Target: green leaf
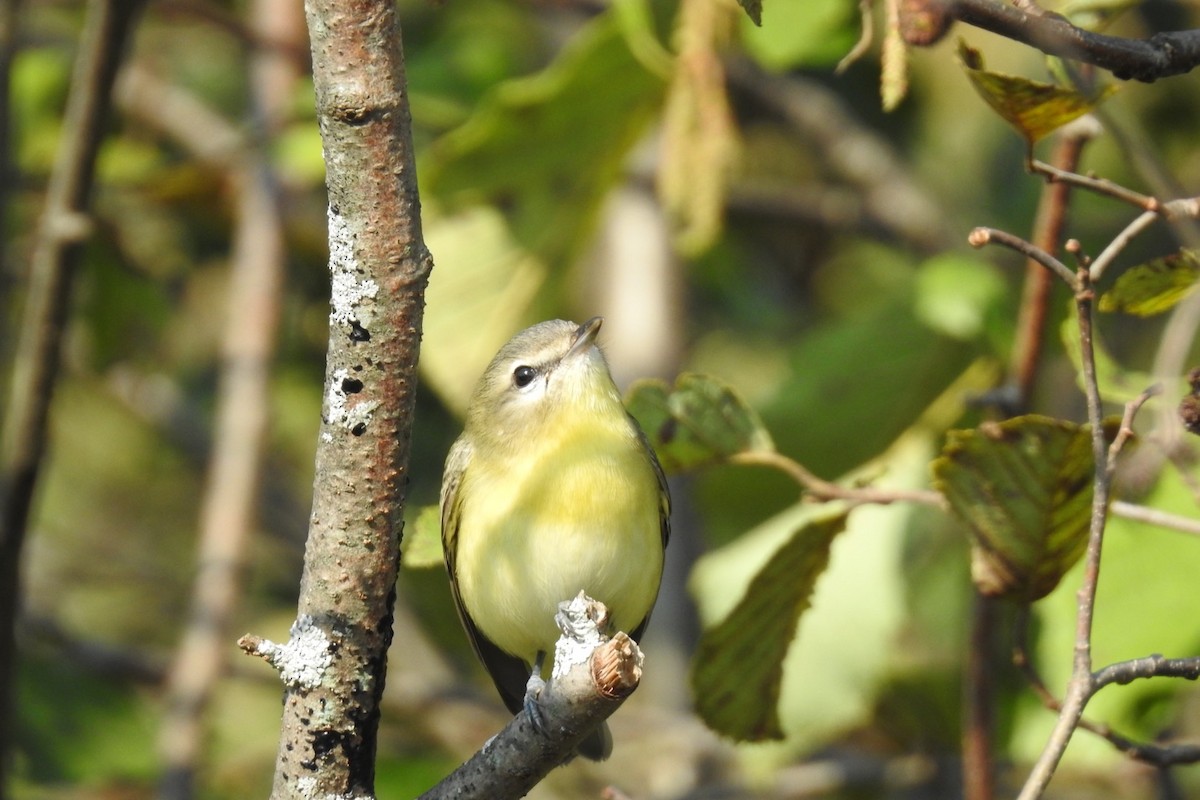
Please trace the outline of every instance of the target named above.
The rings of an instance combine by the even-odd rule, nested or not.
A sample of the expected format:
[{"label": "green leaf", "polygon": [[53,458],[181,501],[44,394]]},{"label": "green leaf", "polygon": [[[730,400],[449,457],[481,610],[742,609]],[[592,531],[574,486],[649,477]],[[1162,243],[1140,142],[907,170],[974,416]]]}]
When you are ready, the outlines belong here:
[{"label": "green leaf", "polygon": [[845,0],[781,0],[770,7],[770,13],[767,26],[755,27],[746,21],[741,27],[741,39],[749,55],[768,70],[783,71],[800,67],[817,67],[835,64],[853,47],[859,35],[860,19],[856,3]]},{"label": "green leaf", "polygon": [[968,526],[972,540],[972,576],[979,590],[986,595],[1015,597],[1031,602],[1048,594],[1083,553],[1088,535],[1092,497],[1093,463],[1089,427],[1037,415],[1027,415],[969,430],[949,431],[942,456],[933,462],[934,485],[949,501],[952,511]]},{"label": "green leaf", "polygon": [[801,615],[809,606],[815,583],[828,565],[832,541],[844,528],[848,512],[842,511],[831,516],[812,520],[797,530],[754,577],[742,598],[727,617],[702,635],[693,663],[691,682],[697,711],[711,729],[741,742],[783,738],[778,713],[783,661],[794,638]]},{"label": "green leaf", "polygon": [[1087,113],[1116,90],[1116,85],[1109,84],[1092,95],[1086,95],[1073,88],[1038,82],[1021,77],[985,71],[980,52],[959,41],[959,57],[971,83],[984,100],[1025,138],[1031,145],[1056,129]]},{"label": "green leaf", "polygon": [[1119,311],[1143,317],[1155,315],[1167,311],[1195,291],[1200,282],[1200,252],[1182,248],[1178,253],[1135,266],[1127,270],[1118,278],[1113,287],[1101,297],[1098,307],[1100,311],[1109,312]]},{"label": "green leaf", "polygon": [[436,505],[428,505],[420,509],[415,520],[405,527],[402,548],[402,562],[405,567],[416,569],[427,568],[443,565],[444,559],[440,524],[440,507]]},{"label": "green leaf", "polygon": [[481,103],[479,109],[468,121],[431,144],[423,164],[422,187],[452,211],[484,203],[505,209],[516,241],[548,263],[570,262],[585,242],[607,191],[622,177],[630,148],[639,141],[661,104],[664,82],[646,70],[631,50],[615,13],[603,13],[583,27],[543,72],[499,84]]},{"label": "green leaf", "polygon": [[431,274],[427,292],[420,368],[422,378],[457,415],[464,415],[479,375],[511,334],[531,323],[530,309],[549,272],[544,262],[514,239],[502,214],[492,207],[478,206],[449,216],[430,209],[424,213],[425,240],[439,267]]},{"label": "green leaf", "polygon": [[738,0],[738,2],[752,22],[757,26],[761,27],[762,23],[762,4],[761,0]]},{"label": "green leaf", "polygon": [[665,471],[676,472],[721,462],[738,453],[750,451],[769,451],[774,449],[773,442],[758,416],[731,388],[708,376],[686,373],[679,376],[673,389],[660,380],[639,380],[631,386],[626,398],[626,407],[643,428]]}]

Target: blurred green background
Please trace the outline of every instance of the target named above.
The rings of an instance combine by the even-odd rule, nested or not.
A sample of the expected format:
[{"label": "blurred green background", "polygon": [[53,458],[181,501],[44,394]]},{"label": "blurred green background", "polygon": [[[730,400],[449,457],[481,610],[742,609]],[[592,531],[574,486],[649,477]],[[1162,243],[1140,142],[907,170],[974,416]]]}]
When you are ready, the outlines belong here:
[{"label": "blurred green background", "polygon": [[[984,52],[990,68],[1047,80],[1045,59],[1033,50],[962,25],[938,45],[909,53],[909,95],[895,112],[881,112],[878,46],[839,75],[833,69],[860,35],[854,0],[766,1],[761,29],[729,2],[648,0],[400,0],[426,237],[436,263],[428,297],[407,519],[437,499],[442,463],[472,384],[496,348],[519,328],[544,318],[606,316],[603,339],[619,382],[696,370],[721,377],[761,414],[779,449],[829,480],[853,473],[894,486],[924,487],[945,429],[975,425],[985,414],[967,400],[1003,381],[1016,323],[1024,265],[1009,252],[970,250],[965,235],[978,224],[1029,235],[1041,186],[1022,170],[1022,142],[974,93],[954,55],[957,36]],[[234,214],[229,176],[171,130],[189,119],[162,119],[120,91],[95,190],[97,225],[76,283],[49,457],[25,554],[14,797],[145,797],[157,792],[162,679],[185,620],[212,421]],[[558,770],[536,796],[578,795],[614,781],[637,797],[731,796],[952,797],[958,794],[963,672],[971,604],[966,537],[942,514],[902,505],[861,510],[839,541],[788,659],[781,709],[787,742],[734,748],[690,716],[686,666],[700,623],[726,610],[798,512],[796,486],[762,469],[718,467],[673,480],[677,511],[667,581],[647,642],[647,684],[613,719],[618,748],[611,763]],[[282,642],[294,614],[320,412],[328,303],[323,172],[300,4],[153,2],[142,18],[127,65],[211,112],[231,136],[255,141],[281,192],[288,257],[272,386],[270,443],[237,627]],[[417,794],[474,750],[505,721],[458,628],[442,570],[403,570],[380,742],[378,795]],[[24,2],[20,11],[9,115],[18,180],[9,188],[0,301],[9,357],[32,240],[56,146],[84,9],[74,2]],[[1097,610],[1097,663],[1152,653],[1196,654],[1200,639],[1192,579],[1200,570],[1200,541],[1120,519],[1111,525]],[[1103,105],[1105,132],[1087,146],[1083,168],[1142,191],[1193,194],[1200,183],[1200,84],[1190,75],[1125,87]],[[280,688],[270,667],[238,655],[231,639],[228,668],[213,702],[199,792],[204,797],[260,796],[268,792],[278,734]],[[1072,744],[1052,796],[1172,797],[1200,791],[1195,767],[1175,770],[1168,783],[1082,732]],[[1200,734],[1197,696],[1188,684],[1160,680],[1104,690],[1088,713],[1142,739]],[[1054,723],[1011,668],[1004,642],[992,660],[999,693],[997,747],[1002,786],[1018,785]],[[1060,691],[1070,670],[1076,575],[1035,608],[1035,650],[1051,690]],[[1059,286],[1033,410],[1080,421],[1084,404],[1058,333],[1070,300]],[[1164,322],[1111,316],[1099,324],[1104,345],[1126,371],[1150,372]],[[1076,193],[1068,233],[1097,254],[1135,213],[1110,200]],[[1107,30],[1135,37],[1200,24],[1192,5],[1136,3]],[[291,64],[267,123],[248,98],[247,69],[264,48]],[[1139,502],[1196,517],[1186,472],[1167,469],[1141,482]],[[1168,253],[1177,245],[1162,226],[1138,240],[1121,264]],[[289,17],[294,37],[256,35],[256,14]]]}]

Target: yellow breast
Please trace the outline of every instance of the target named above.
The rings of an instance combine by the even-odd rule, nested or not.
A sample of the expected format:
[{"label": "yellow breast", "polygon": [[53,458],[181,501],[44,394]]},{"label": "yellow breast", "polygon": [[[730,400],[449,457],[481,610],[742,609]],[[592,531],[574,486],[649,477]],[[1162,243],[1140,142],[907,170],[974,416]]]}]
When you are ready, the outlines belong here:
[{"label": "yellow breast", "polygon": [[663,565],[658,480],[635,433],[626,424],[612,430],[598,430],[593,426],[562,429],[535,448],[523,447],[519,458],[474,459],[463,474],[457,543],[456,572],[463,606],[481,632],[501,649],[531,662],[538,650],[551,652],[559,634],[553,619],[559,602],[571,599],[581,590],[608,606],[616,629],[630,631],[647,616],[656,598]]}]

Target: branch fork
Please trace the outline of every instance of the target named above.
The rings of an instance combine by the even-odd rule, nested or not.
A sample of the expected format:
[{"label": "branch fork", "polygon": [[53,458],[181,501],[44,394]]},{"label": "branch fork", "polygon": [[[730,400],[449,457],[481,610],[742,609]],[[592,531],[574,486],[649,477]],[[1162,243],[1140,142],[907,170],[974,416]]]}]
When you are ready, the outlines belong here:
[{"label": "branch fork", "polygon": [[622,631],[608,637],[609,609],[581,592],[576,598],[560,604],[556,620],[563,634],[556,644],[552,677],[537,699],[543,730],[537,730],[524,710],[452,774],[421,796],[420,800],[522,797],[554,768],[570,760],[582,739],[616,710],[637,687],[641,679],[643,656],[637,644]]}]

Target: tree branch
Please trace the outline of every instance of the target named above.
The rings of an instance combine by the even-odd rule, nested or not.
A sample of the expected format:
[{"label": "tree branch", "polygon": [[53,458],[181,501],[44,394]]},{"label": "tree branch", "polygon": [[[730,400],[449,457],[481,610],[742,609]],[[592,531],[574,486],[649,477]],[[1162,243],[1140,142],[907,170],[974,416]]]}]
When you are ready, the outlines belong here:
[{"label": "tree branch", "polygon": [[307,0],[305,7],[313,58],[314,87],[327,171],[331,290],[330,331],[312,510],[293,639],[304,645],[293,651],[304,657],[289,670],[272,797],[373,797],[380,699],[385,679],[408,467],[424,294],[433,263],[422,239],[407,86],[396,5],[392,0]]},{"label": "tree branch", "polygon": [[[1108,726],[1080,716],[1078,727],[1103,738],[1117,749],[1132,758],[1161,767],[1177,764],[1190,764],[1200,761],[1200,746],[1183,743],[1150,743],[1134,741]],[[1025,608],[1017,622],[1012,662],[1025,677],[1045,707],[1056,713],[1062,712],[1062,704],[1048,689],[1030,658],[1026,639],[1028,631],[1028,608]],[[1179,659],[1178,661],[1188,661],[1192,659]],[[1112,665],[1118,669],[1122,665]]]},{"label": "tree branch", "polygon": [[1012,4],[990,0],[932,0],[955,19],[1031,46],[1045,53],[1084,62],[1108,70],[1117,78],[1152,82],[1160,78],[1186,73],[1200,64],[1200,30],[1157,33],[1148,39],[1131,39],[1096,33],[1074,26],[1064,17],[1052,13],[1032,14]]},{"label": "tree branch", "polygon": [[553,769],[569,760],[584,737],[617,709],[638,686],[641,676],[642,655],[635,642],[622,632],[609,639],[601,635],[608,609],[581,593],[573,601],[561,603],[556,618],[563,633],[556,645],[554,675],[536,701],[541,717],[540,729],[534,726],[524,710],[457,770],[423,795],[418,800],[460,800],[521,798]]},{"label": "tree branch", "polygon": [[96,157],[103,135],[114,77],[141,4],[135,0],[92,0],[88,5],[86,23],[75,65],[62,128],[63,135],[52,173],[30,267],[29,285],[19,333],[8,400],[0,440],[0,797],[4,792],[12,709],[15,652],[14,626],[19,597],[19,564],[46,441],[46,426],[59,367],[59,351],[73,276],[91,225],[88,213]]},{"label": "tree branch", "polygon": [[[1052,275],[1033,258],[1027,258],[1015,339],[1012,348],[1010,369],[1012,386],[1016,387],[1015,411],[1022,413],[1029,408],[1035,381],[1039,371],[1053,287]],[[1071,195],[1071,185],[1061,181],[1050,181],[1043,186],[1030,242],[1046,253],[1055,253],[1061,246]],[[1072,175],[1077,168],[1085,145],[1095,134],[1092,125],[1083,126],[1071,125],[1059,134],[1054,150],[1053,167]]]}]

